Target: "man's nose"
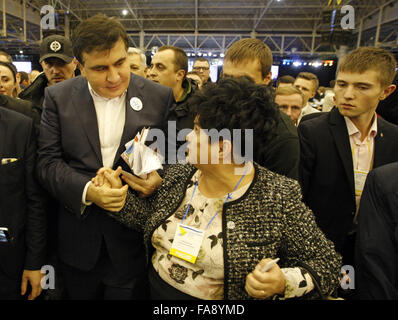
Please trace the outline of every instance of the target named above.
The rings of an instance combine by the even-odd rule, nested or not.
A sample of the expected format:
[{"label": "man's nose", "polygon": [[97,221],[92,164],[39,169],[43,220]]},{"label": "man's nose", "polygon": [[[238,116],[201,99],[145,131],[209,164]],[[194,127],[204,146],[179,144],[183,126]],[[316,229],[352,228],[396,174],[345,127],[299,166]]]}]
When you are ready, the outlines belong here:
[{"label": "man's nose", "polygon": [[348,86],[344,89],[343,96],[346,99],[353,99],[354,97],[354,88],[352,86]]},{"label": "man's nose", "polygon": [[53,73],[59,73],[59,71],[60,71],[58,66],[56,65],[52,65],[50,68],[50,72]]},{"label": "man's nose", "polygon": [[113,83],[115,83],[119,81],[120,77],[118,70],[117,70],[114,68],[110,68],[108,73],[107,76],[107,81]]}]

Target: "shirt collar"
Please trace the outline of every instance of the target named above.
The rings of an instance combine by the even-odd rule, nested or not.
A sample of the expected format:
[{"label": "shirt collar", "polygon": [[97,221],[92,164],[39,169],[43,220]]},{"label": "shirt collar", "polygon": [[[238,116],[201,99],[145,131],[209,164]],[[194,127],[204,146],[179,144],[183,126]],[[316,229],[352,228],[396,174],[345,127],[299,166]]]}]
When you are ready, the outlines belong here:
[{"label": "shirt collar", "polygon": [[[344,120],[345,120],[349,136],[352,136],[358,133],[360,133],[358,129],[352,121],[348,117],[344,116]],[[373,121],[369,131],[368,136],[370,138],[374,138],[377,134],[377,116],[378,115],[374,114]]]}]

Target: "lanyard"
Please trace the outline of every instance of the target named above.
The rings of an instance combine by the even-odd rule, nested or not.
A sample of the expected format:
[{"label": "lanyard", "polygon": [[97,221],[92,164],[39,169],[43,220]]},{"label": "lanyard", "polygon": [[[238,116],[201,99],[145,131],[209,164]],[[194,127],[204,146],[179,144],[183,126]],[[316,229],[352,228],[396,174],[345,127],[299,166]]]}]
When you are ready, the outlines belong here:
[{"label": "lanyard", "polygon": [[[247,168],[237,184],[234,188],[232,192],[228,194],[221,208],[227,203],[230,198],[231,200],[231,195],[237,188],[245,176],[247,172],[248,168]],[[183,221],[184,221],[186,217],[192,202],[193,197],[195,193],[196,189],[198,185],[198,180],[200,179],[197,179],[191,198],[185,213],[183,218],[181,222],[181,225],[183,225]],[[215,217],[216,217],[220,210],[220,208],[214,215],[210,221],[207,225],[205,229],[206,231],[210,225],[213,221]]]}]

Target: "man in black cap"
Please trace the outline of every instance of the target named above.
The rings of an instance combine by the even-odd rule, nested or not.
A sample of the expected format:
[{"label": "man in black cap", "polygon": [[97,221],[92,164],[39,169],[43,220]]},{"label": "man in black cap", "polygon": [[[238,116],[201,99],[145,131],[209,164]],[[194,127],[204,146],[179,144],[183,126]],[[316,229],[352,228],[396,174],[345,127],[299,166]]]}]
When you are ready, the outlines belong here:
[{"label": "man in black cap", "polygon": [[31,85],[18,95],[22,99],[32,101],[39,109],[39,113],[41,114],[44,97],[44,90],[46,87],[54,84],[74,77],[77,65],[77,61],[74,58],[71,41],[60,35],[52,35],[43,39],[43,40],[40,46],[40,60],[39,60],[44,72],[37,77]]},{"label": "man in black cap", "polygon": [[[37,77],[32,84],[19,94],[19,98],[33,102],[32,113],[31,118],[40,120],[35,122],[36,133],[39,134],[41,114],[43,110],[42,106],[44,98],[44,92],[46,87],[74,77],[77,65],[77,61],[74,57],[71,41],[63,36],[57,35],[52,35],[43,39],[40,48],[40,63],[44,72]],[[57,238],[57,215],[55,214],[58,206],[57,201],[46,193],[46,208],[48,225],[47,242],[48,254],[47,263],[57,267],[57,250],[56,246]],[[63,290],[62,277],[58,272],[54,290],[47,290],[44,299],[48,299],[53,300],[62,298]]]}]

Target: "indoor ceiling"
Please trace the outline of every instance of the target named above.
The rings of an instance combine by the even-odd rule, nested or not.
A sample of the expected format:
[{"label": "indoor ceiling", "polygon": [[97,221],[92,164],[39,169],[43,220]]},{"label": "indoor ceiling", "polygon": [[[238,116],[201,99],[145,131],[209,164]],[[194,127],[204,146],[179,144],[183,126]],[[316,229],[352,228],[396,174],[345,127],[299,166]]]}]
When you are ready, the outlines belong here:
[{"label": "indoor ceiling", "polygon": [[[335,9],[339,12],[342,5],[351,5],[355,11],[355,27],[351,41],[348,45],[352,47],[358,46],[358,34],[361,29],[360,45],[375,45],[378,37],[377,45],[384,46],[394,50],[398,47],[398,0],[262,0],[225,1],[215,0],[142,0],[138,1],[118,0],[63,0],[59,1],[25,0],[29,10],[34,10],[37,16],[43,5],[53,5],[62,18],[63,13],[67,14],[71,30],[82,20],[98,13],[103,13],[109,16],[117,16],[129,33],[132,46],[140,47],[148,51],[165,44],[180,46],[188,52],[206,51],[221,54],[233,42],[242,37],[258,37],[269,45],[274,54],[284,55],[294,53],[305,55],[335,54],[338,48],[325,42],[320,33],[325,30],[324,11]],[[38,23],[27,22],[25,32],[22,16],[7,14],[7,38],[3,38],[3,45],[15,48],[25,40],[35,48],[40,40],[40,28]],[[11,2],[23,3],[23,0],[5,0]],[[384,10],[379,17],[379,8]]]}]

